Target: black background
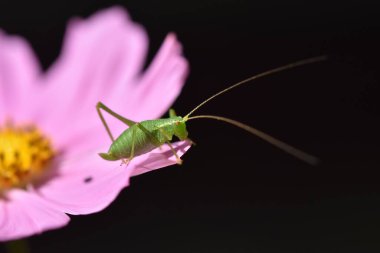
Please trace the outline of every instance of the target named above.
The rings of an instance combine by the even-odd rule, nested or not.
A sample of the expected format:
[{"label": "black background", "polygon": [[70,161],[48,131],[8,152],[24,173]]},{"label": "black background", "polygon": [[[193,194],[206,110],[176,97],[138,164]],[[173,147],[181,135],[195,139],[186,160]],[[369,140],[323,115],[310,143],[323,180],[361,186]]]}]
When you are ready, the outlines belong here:
[{"label": "black background", "polygon": [[31,42],[45,68],[58,56],[67,20],[73,16],[87,16],[99,9],[117,4],[125,6],[133,18],[147,29],[151,41],[150,60],[168,32],[175,31],[184,46],[185,54],[191,65],[190,76],[182,93],[174,105],[178,113],[183,115],[208,96],[235,82],[262,71],[304,58],[325,54],[329,56],[328,61],[295,69],[260,80],[223,96],[204,107],[200,112],[227,116],[254,126],[320,158],[323,162],[315,168],[294,158],[239,129],[213,121],[196,121],[189,123],[190,137],[198,143],[184,157],[185,165],[171,167],[133,178],[131,183],[107,209],[97,214],[73,217],[71,223],[64,228],[29,238],[33,252],[251,252],[265,253],[270,252],[380,252],[380,189],[378,185],[380,164],[379,62],[380,56],[379,9],[374,2],[352,1],[325,3],[318,1],[247,1],[241,0],[175,1],[166,0],[156,1],[78,1],[74,3],[54,2],[49,3],[2,1],[0,7],[0,26],[8,32],[22,35]]}]

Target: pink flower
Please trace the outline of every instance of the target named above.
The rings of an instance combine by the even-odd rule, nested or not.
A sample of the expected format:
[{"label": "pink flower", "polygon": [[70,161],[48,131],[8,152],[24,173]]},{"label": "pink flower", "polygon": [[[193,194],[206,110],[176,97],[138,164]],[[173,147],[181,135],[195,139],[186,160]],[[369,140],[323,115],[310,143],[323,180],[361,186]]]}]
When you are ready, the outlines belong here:
[{"label": "pink flower", "polygon": [[[177,161],[166,146],[135,158],[127,167],[120,165],[120,161],[112,162],[102,160],[97,154],[107,151],[111,142],[96,112],[95,105],[99,100],[122,115],[135,121],[158,118],[167,111],[180,92],[188,71],[187,61],[181,55],[181,46],[173,34],[169,34],[148,69],[142,73],[142,69],[147,51],[148,43],[147,35],[142,27],[132,21],[121,8],[113,8],[100,12],[85,20],[73,19],[68,26],[67,32],[60,57],[46,73],[42,73],[41,69],[27,42],[21,38],[7,35],[0,30],[0,240],[4,241],[24,237],[66,225],[70,219],[67,214],[77,215],[98,212],[110,204],[124,187],[128,186],[130,177],[173,164]],[[106,117],[115,136],[127,127],[114,119]],[[173,144],[181,156],[191,145],[187,142],[178,142]]]}]

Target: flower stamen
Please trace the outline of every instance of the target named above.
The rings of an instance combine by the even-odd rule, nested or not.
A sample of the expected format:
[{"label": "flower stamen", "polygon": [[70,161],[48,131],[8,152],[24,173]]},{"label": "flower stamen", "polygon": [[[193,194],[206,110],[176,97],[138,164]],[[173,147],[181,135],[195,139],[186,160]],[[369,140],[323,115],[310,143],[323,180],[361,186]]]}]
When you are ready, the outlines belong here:
[{"label": "flower stamen", "polygon": [[49,139],[42,134],[37,127],[30,125],[19,126],[17,127],[10,123],[6,123],[4,127],[0,127],[0,192],[15,187],[23,187],[38,177],[49,165],[54,157],[55,153]]}]

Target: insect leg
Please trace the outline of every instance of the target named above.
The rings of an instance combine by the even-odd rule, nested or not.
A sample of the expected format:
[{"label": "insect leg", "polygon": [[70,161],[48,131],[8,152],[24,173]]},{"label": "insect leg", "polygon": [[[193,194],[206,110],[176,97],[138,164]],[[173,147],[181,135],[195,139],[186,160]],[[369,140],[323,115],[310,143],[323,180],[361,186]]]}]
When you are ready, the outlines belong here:
[{"label": "insect leg", "polygon": [[105,105],[100,102],[98,102],[96,106],[97,111],[100,118],[107,132],[107,133],[112,141],[113,143],[115,140],[105,120],[102,114],[100,109],[102,109],[108,112],[107,107],[105,107]]},{"label": "insect leg", "polygon": [[165,142],[169,147],[173,153],[176,158],[177,165],[178,164],[182,164],[183,161],[182,161],[177,153],[169,141],[170,139],[170,135],[163,129],[159,129],[160,132],[165,136],[166,140]]},{"label": "insect leg", "polygon": [[173,153],[176,158],[176,163],[180,165],[183,163],[182,159],[181,159],[174,148],[169,141],[164,142],[167,144]]},{"label": "insect leg", "polygon": [[[120,115],[116,113],[109,108],[101,102],[98,102],[96,107],[99,114],[100,116],[101,114],[100,109],[101,109],[105,111],[111,115],[118,119],[130,127],[135,124],[137,123]],[[102,116],[101,117],[102,119]]]},{"label": "insect leg", "polygon": [[102,113],[101,114],[101,109],[105,111],[111,115],[118,119],[129,126],[130,127],[135,124],[137,123],[133,121],[125,118],[118,114],[113,111],[101,102],[98,102],[96,106],[97,111],[100,118],[108,134],[112,141],[113,142],[115,140],[110,130],[110,129],[105,120]]},{"label": "insect leg", "polygon": [[129,159],[128,157],[128,161],[127,163],[131,162],[134,157],[135,145],[136,132],[136,128],[133,128],[132,131],[131,147],[131,151]]}]

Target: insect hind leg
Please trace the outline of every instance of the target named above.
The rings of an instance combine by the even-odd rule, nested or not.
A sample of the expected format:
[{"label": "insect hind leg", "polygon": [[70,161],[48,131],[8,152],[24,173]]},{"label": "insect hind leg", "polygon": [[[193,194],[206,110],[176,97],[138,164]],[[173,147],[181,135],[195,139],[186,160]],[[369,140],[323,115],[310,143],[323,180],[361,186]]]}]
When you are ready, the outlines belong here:
[{"label": "insect hind leg", "polygon": [[132,130],[132,134],[131,149],[130,157],[128,158],[127,163],[128,165],[131,162],[134,157],[135,147],[136,132],[136,128],[133,128]]},{"label": "insect hind leg", "polygon": [[135,124],[137,123],[133,121],[123,117],[113,111],[101,102],[98,102],[96,106],[97,111],[100,118],[108,134],[112,141],[113,142],[115,140],[105,119],[101,111],[102,110],[103,110],[114,117],[121,121],[130,127]]},{"label": "insect hind leg", "polygon": [[112,141],[113,143],[115,140],[106,121],[101,111],[101,109],[102,109],[109,113],[111,110],[102,103],[100,102],[98,102],[96,106],[96,109],[103,125],[105,128],[107,132],[107,133]]}]

